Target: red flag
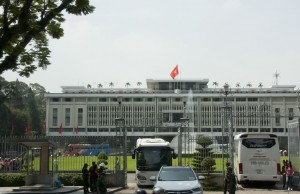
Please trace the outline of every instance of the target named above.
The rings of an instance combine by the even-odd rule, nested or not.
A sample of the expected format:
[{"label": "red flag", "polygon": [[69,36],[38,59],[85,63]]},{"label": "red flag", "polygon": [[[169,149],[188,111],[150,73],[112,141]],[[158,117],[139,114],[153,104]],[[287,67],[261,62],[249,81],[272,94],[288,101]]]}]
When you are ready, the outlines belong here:
[{"label": "red flag", "polygon": [[58,130],[58,132],[61,136],[62,132],[62,124],[61,124]]},{"label": "red flag", "polygon": [[28,125],[26,128],[26,136],[29,136],[30,134],[30,127]]},{"label": "red flag", "polygon": [[78,126],[77,124],[76,131],[76,135],[78,135]]},{"label": "red flag", "polygon": [[178,65],[178,63],[175,68],[174,68],[170,74],[170,75],[172,78],[173,79],[179,74]]}]

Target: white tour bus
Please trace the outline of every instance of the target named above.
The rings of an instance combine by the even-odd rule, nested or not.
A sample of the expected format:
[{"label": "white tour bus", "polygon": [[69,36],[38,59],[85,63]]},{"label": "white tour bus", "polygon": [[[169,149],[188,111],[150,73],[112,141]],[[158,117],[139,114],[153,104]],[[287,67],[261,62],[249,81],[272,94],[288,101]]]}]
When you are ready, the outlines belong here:
[{"label": "white tour bus", "polygon": [[176,158],[174,151],[175,150],[170,147],[170,143],[160,138],[139,138],[137,140],[135,149],[132,158],[136,160],[136,178],[138,186],[143,185],[155,185],[150,179],[151,176],[156,176],[160,169],[162,165],[172,166],[172,158]]},{"label": "white tour bus", "polygon": [[277,135],[273,134],[259,133],[241,133],[243,134],[236,135],[234,139],[234,166],[237,179],[239,183],[244,183],[258,181],[264,182],[268,183],[272,185],[276,184],[276,182],[280,181],[281,176],[280,173],[280,156],[278,139]]}]

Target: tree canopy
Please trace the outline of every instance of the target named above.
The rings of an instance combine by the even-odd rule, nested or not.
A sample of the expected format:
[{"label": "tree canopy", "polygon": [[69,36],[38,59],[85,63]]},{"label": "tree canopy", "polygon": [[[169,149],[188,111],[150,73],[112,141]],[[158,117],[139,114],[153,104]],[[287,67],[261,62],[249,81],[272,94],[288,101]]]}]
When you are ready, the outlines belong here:
[{"label": "tree canopy", "polygon": [[15,81],[9,82],[0,76],[0,135],[24,135],[26,127],[29,127],[31,130],[30,134],[42,134],[45,127],[46,107],[45,95],[46,91],[44,87],[36,83],[28,85],[25,83],[17,80]]},{"label": "tree canopy", "polygon": [[49,37],[58,39],[64,35],[64,31],[61,25],[65,20],[64,16],[62,12],[64,11],[69,14],[79,15],[92,13],[94,11],[95,7],[90,4],[89,0],[0,0],[1,11],[0,20],[0,75],[5,71],[10,70],[18,72],[20,76],[24,76],[29,77],[37,68],[41,68],[45,69],[50,63],[49,59],[50,53],[48,46]]}]

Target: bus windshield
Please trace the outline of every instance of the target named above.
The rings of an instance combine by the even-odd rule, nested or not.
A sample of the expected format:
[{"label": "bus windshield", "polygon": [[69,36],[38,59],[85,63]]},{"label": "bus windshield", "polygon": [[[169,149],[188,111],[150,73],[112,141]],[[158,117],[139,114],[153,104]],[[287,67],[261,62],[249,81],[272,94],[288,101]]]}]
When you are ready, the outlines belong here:
[{"label": "bus windshield", "polygon": [[166,147],[141,147],[136,150],[137,168],[138,170],[149,171],[158,171],[162,165],[171,166],[172,164],[172,151],[170,148]]},{"label": "bus windshield", "polygon": [[243,145],[248,148],[272,148],[276,143],[275,139],[269,138],[246,138],[248,139],[243,139],[242,142]]}]

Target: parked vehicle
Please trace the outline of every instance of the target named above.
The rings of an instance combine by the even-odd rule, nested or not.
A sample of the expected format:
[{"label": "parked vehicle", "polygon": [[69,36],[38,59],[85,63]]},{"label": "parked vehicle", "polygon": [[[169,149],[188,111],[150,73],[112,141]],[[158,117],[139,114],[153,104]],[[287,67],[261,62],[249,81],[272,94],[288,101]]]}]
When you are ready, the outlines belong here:
[{"label": "parked vehicle", "polygon": [[201,176],[197,177],[195,173],[191,167],[187,166],[162,166],[157,176],[151,176],[150,179],[152,181],[156,181],[156,182],[153,189],[153,193],[156,194],[178,193],[200,194],[203,194],[203,189],[199,181],[204,179],[204,176]]}]

